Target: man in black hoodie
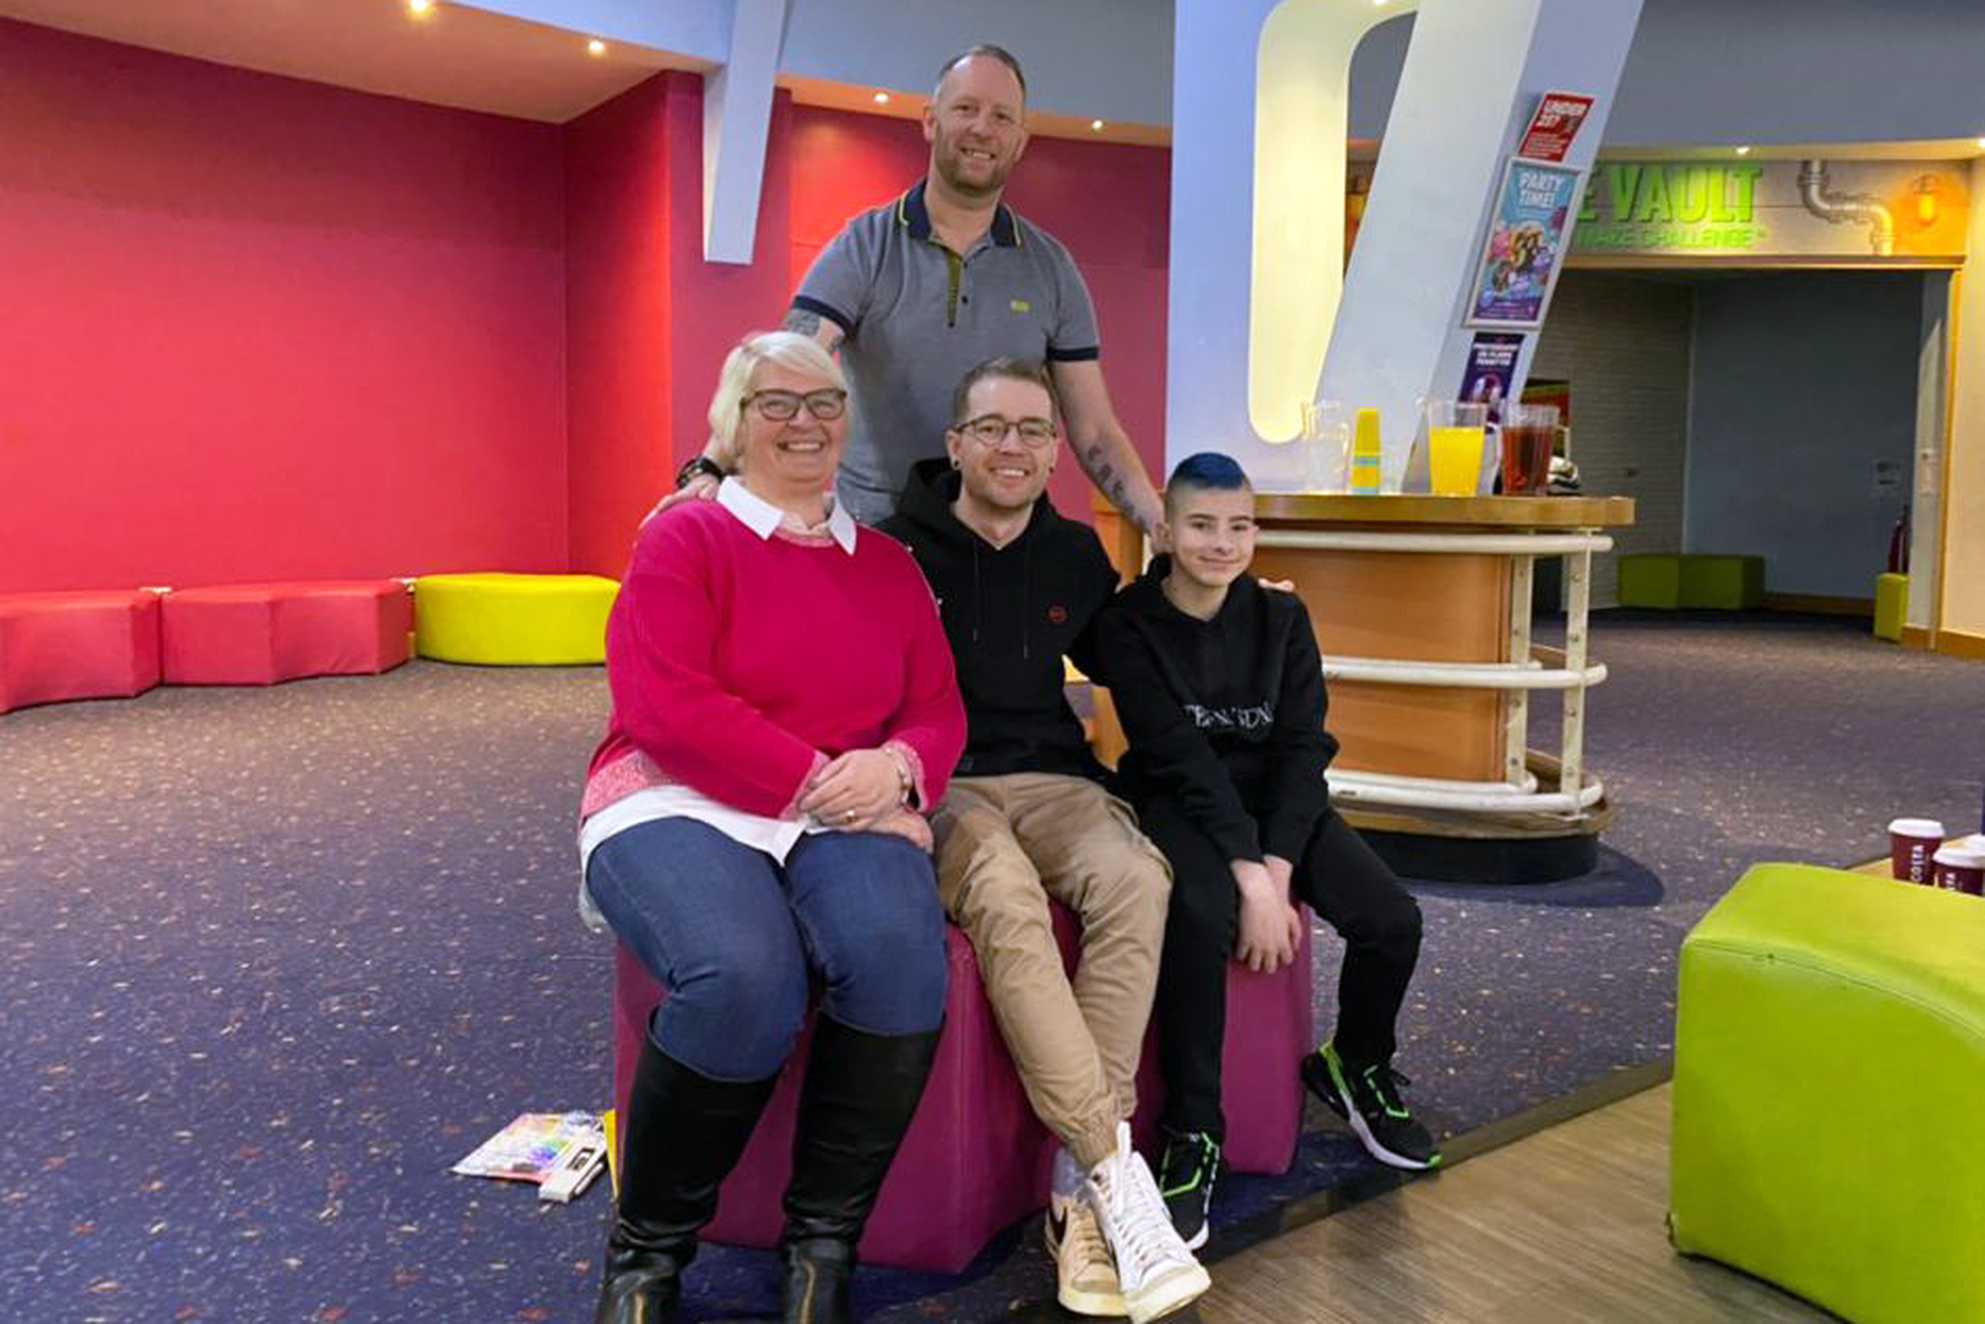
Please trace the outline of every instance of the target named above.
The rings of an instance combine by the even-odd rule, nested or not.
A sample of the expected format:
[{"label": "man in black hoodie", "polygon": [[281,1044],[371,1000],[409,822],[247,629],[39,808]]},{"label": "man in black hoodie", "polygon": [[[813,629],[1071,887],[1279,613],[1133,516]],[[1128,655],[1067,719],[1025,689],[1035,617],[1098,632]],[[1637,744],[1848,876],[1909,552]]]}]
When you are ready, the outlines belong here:
[{"label": "man in black hoodie", "polygon": [[[1064,1306],[1084,1314],[1127,1314],[1139,1324],[1182,1307],[1209,1287],[1207,1275],[1177,1234],[1148,1166],[1129,1144],[1136,1068],[1153,996],[1171,881],[1164,859],[1138,830],[1130,809],[1105,791],[1101,769],[1064,694],[1064,654],[1095,676],[1091,626],[1115,591],[1118,579],[1093,531],[1059,516],[1044,494],[1057,454],[1057,413],[1050,375],[1039,362],[996,358],[968,372],[955,393],[944,459],[919,462],[883,531],[908,544],[933,588],[952,647],[968,719],[967,746],[936,819],[939,896],[974,946],[990,1002],[1035,1112],[1060,1139],[1047,1232]],[[1070,981],[1051,926],[1050,897],[1078,913],[1083,931],[1079,972]]]},{"label": "man in black hoodie", "polygon": [[1441,1161],[1432,1139],[1399,1098],[1394,1024],[1417,960],[1422,925],[1418,907],[1388,868],[1330,807],[1324,773],[1337,744],[1323,729],[1326,703],[1320,656],[1304,604],[1294,593],[1267,592],[1247,574],[1254,550],[1253,492],[1242,469],[1228,456],[1205,452],[1180,462],[1164,492],[1171,551],[1120,594],[1098,623],[1097,647],[1130,745],[1118,773],[1149,834],[1171,861],[1175,878],[1156,1001],[1167,1103],[1160,1184],[1182,1236],[1193,1246],[1203,1237],[1224,1134],[1220,1100],[1228,958],[1271,972],[1293,959],[1302,935],[1293,892],[1347,939],[1336,1034],[1300,1065],[1305,1085],[1346,1118],[1372,1156],[1395,1167],[1423,1170]]}]

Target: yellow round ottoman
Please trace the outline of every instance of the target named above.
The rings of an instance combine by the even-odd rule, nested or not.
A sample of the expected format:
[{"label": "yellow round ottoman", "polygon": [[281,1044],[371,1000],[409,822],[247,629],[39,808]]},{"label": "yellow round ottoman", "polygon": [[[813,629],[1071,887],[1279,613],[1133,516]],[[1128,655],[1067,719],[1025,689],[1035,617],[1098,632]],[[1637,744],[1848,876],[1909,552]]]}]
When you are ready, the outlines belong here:
[{"label": "yellow round ottoman", "polygon": [[420,656],[448,662],[490,665],[531,666],[598,664],[604,661],[605,625],[619,586],[615,580],[592,575],[537,575],[502,573],[424,575],[415,581],[416,648]]}]

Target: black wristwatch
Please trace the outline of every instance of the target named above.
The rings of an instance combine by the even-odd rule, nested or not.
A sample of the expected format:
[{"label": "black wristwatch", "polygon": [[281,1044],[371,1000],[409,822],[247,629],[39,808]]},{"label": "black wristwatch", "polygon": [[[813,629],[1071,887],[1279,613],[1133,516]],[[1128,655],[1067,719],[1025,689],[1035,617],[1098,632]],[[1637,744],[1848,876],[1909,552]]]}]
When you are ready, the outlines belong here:
[{"label": "black wristwatch", "polygon": [[717,464],[706,456],[699,454],[683,465],[676,475],[675,486],[678,491],[684,488],[697,476],[706,474],[720,482],[727,476],[724,470]]}]

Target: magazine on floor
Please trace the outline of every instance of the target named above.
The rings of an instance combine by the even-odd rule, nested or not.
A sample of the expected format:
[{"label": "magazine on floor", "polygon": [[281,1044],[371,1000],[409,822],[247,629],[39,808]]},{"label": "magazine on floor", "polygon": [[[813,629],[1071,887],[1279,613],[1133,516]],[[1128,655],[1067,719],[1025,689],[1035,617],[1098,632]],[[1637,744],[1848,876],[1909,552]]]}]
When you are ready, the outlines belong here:
[{"label": "magazine on floor", "polygon": [[578,1111],[562,1113],[522,1113],[450,1169],[457,1174],[527,1182],[539,1185],[541,1199],[565,1202],[582,1193],[604,1166],[607,1144],[600,1116],[589,1112]]}]

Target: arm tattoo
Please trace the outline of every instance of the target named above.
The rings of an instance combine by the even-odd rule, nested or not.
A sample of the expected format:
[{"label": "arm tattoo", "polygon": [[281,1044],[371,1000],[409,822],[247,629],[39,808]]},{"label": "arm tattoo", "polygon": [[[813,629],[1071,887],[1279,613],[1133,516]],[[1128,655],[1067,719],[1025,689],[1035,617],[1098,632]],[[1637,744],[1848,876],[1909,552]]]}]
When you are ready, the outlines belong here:
[{"label": "arm tattoo", "polygon": [[1091,443],[1081,454],[1086,469],[1099,490],[1135,525],[1148,537],[1151,533],[1142,514],[1133,507],[1126,475],[1119,475],[1114,466],[1105,459],[1106,449],[1101,443]]},{"label": "arm tattoo", "polygon": [[810,337],[820,343],[830,354],[836,352],[845,339],[845,334],[838,323],[827,321],[817,312],[796,307],[789,310],[781,324],[782,329]]}]

